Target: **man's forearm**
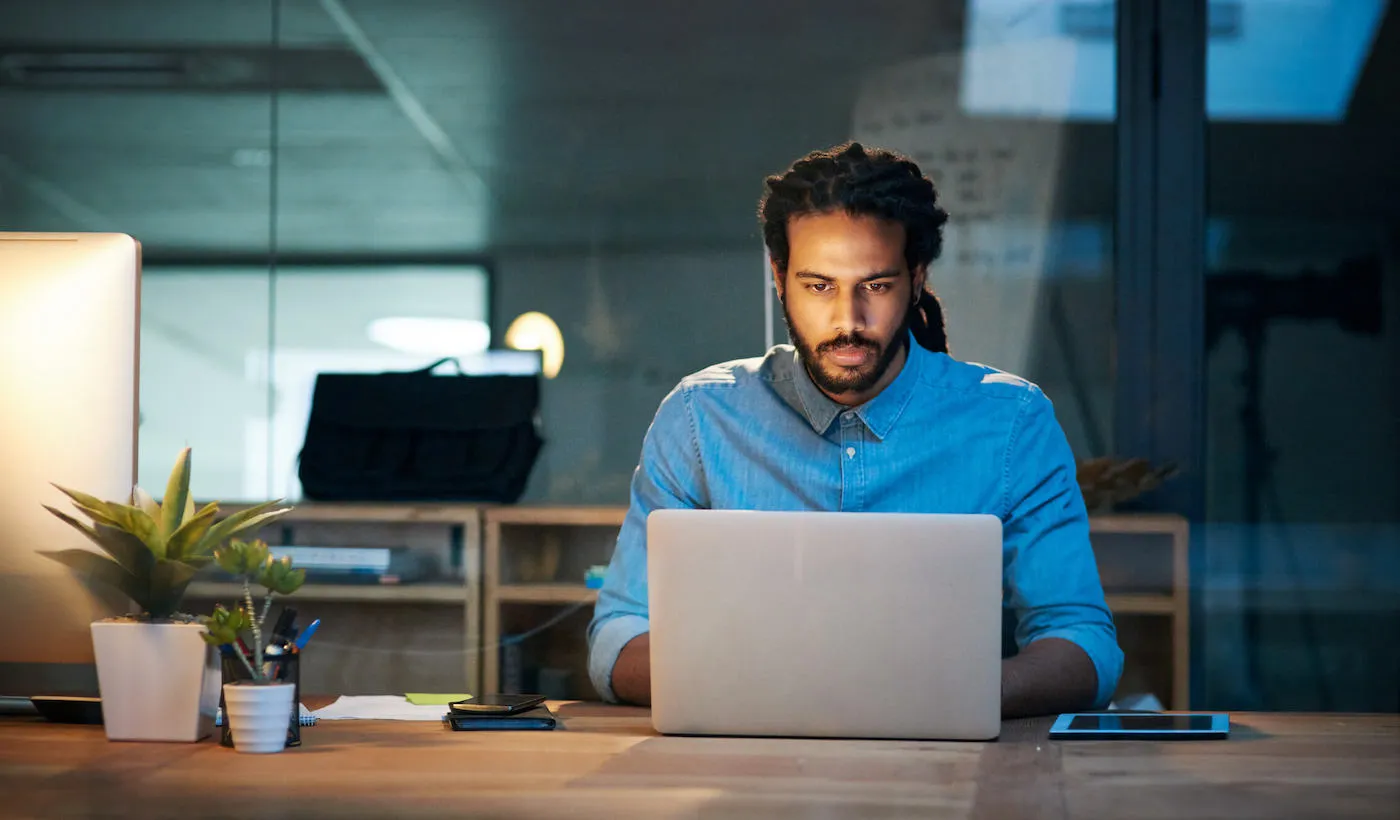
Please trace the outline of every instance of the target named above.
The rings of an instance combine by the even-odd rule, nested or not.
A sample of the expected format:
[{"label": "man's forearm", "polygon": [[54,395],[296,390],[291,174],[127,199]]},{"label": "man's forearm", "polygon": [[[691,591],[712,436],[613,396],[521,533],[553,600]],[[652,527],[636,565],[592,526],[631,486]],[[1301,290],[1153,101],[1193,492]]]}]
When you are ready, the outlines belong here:
[{"label": "man's forearm", "polygon": [[[1004,718],[1051,714],[1085,709],[1092,705],[1097,689],[1097,676],[1092,661],[1078,645],[1064,639],[1048,638],[1030,644],[1016,656],[1002,662],[1002,710]],[[623,647],[614,666],[611,683],[615,696],[622,702],[646,706],[651,704],[650,653],[650,633],[642,633]]]},{"label": "man's forearm", "polygon": [[1097,691],[1097,672],[1088,654],[1074,642],[1058,638],[1046,638],[1029,644],[1017,655],[1002,661],[1002,711],[1004,719],[1062,713],[1087,709],[1093,705]]},{"label": "man's forearm", "polygon": [[614,666],[611,682],[614,695],[622,702],[647,706],[651,704],[650,649],[649,633],[642,633],[627,643],[620,652]]}]

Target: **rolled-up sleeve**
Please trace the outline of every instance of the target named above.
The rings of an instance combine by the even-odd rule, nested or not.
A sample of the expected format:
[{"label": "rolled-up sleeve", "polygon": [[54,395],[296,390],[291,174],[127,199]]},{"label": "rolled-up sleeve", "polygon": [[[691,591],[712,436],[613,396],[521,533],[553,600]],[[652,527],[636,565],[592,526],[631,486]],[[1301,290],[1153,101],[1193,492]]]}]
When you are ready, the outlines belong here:
[{"label": "rolled-up sleeve", "polygon": [[601,698],[614,703],[617,699],[612,687],[612,672],[623,646],[649,629],[646,541],[646,522],[651,510],[665,508],[695,508],[705,506],[703,475],[688,397],[683,384],[671,392],[662,402],[644,438],[640,459],[631,483],[630,502],[587,633],[589,648],[589,676]]},{"label": "rolled-up sleeve", "polygon": [[1005,463],[1004,570],[1007,604],[1017,614],[1016,643],[1022,649],[1037,640],[1054,637],[1072,641],[1086,652],[1097,673],[1097,692],[1094,708],[1102,708],[1109,703],[1122,674],[1123,658],[1090,543],[1088,515],[1077,480],[1075,460],[1049,400],[1038,389],[1032,388],[1022,405],[1010,435]]}]

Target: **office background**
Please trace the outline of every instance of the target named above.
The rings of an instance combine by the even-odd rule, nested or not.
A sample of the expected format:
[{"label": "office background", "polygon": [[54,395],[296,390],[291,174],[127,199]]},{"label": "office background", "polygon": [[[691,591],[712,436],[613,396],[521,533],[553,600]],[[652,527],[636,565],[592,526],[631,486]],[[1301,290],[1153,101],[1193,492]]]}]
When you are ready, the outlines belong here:
[{"label": "office background", "polygon": [[[552,316],[565,340],[564,366],[543,388],[544,450],[523,502],[622,505],[642,435],[659,400],[685,373],[783,341],[754,214],[763,179],[807,151],[853,138],[909,153],[934,177],[954,219],[931,281],[945,300],[954,355],[1021,373],[1046,389],[1079,457],[1116,455],[1180,461],[1185,472],[1143,505],[1192,518],[1193,706],[1227,708],[1400,711],[1400,317],[1400,13],[1386,0],[918,2],[715,2],[693,3],[406,0],[47,0],[0,0],[0,230],[130,232],[145,246],[140,483],[159,487],[177,448],[193,445],[199,494],[229,501],[298,496],[294,462],[317,369],[406,369],[487,339],[498,348],[512,319],[532,310]],[[1249,469],[1251,442],[1275,456]],[[1296,278],[1310,270],[1323,278],[1313,291]],[[1241,415],[1257,398],[1261,425]]]}]

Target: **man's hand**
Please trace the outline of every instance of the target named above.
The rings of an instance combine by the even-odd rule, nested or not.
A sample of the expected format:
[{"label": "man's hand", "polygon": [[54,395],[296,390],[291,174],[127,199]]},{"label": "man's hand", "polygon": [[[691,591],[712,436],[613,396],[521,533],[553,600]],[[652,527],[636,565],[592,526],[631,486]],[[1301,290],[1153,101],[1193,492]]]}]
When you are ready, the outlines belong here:
[{"label": "man's hand", "polygon": [[1097,692],[1097,672],[1087,653],[1072,641],[1056,638],[1046,638],[1029,644],[1015,656],[1002,661],[1002,719],[1047,715],[1086,710],[1092,706]]},{"label": "man's hand", "polygon": [[650,647],[649,633],[642,633],[627,643],[619,654],[612,673],[612,686],[615,696],[622,702],[645,706],[651,705]]}]

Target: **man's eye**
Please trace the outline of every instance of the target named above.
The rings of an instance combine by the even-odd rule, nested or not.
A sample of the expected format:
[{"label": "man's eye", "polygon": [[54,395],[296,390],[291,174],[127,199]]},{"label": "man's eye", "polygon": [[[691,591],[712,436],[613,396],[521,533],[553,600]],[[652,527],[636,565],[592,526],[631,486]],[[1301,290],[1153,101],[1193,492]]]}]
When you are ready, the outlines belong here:
[{"label": "man's eye", "polygon": [[874,293],[883,293],[889,290],[891,286],[890,283],[884,282],[872,282],[867,284],[867,288]]},{"label": "man's eye", "polygon": [[815,282],[807,285],[807,288],[814,293],[822,293],[827,291],[832,286],[828,283]]}]

